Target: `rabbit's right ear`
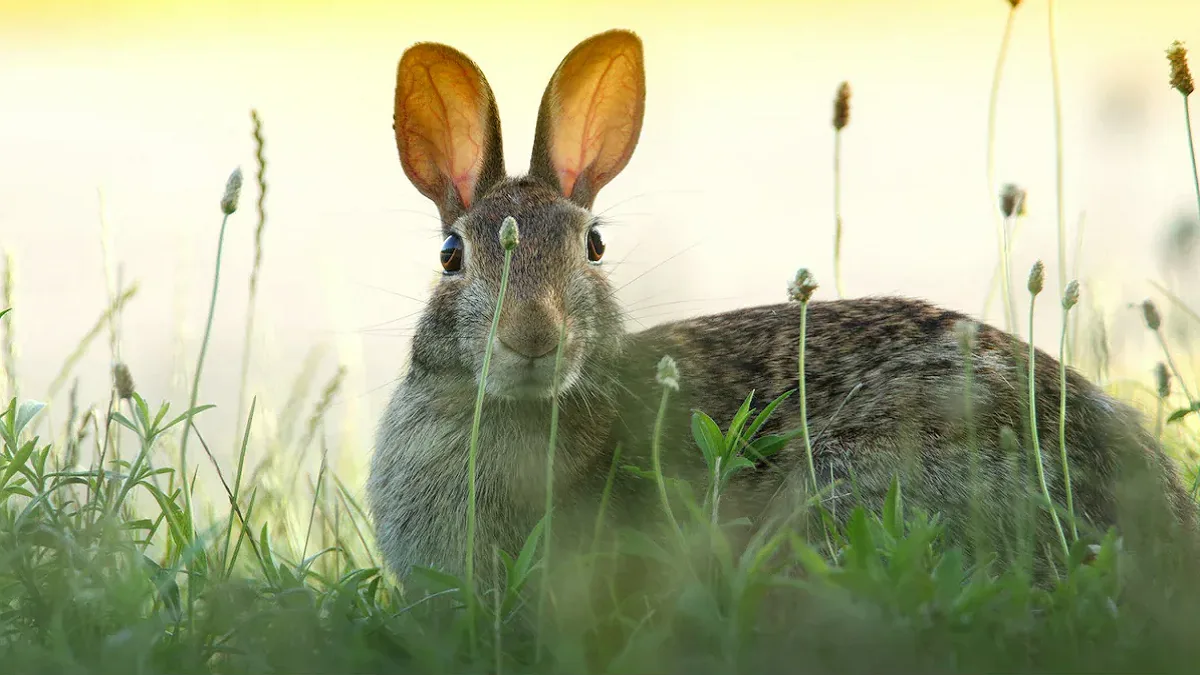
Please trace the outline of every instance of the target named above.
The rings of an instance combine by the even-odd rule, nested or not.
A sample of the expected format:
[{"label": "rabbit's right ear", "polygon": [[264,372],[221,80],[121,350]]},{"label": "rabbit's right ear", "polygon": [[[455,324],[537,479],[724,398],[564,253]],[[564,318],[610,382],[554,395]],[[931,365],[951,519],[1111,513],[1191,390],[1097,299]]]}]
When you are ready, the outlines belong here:
[{"label": "rabbit's right ear", "polygon": [[399,62],[395,95],[394,129],[400,158],[405,174],[418,190],[437,204],[443,224],[450,224],[467,210],[490,187],[505,175],[498,112],[492,91],[481,71],[467,56],[449,46],[433,43],[419,43],[406,50]]},{"label": "rabbit's right ear", "polygon": [[642,42],[634,33],[626,30],[612,30],[591,37],[577,45],[562,61],[553,75],[541,101],[530,168],[530,174],[559,189],[563,196],[589,210],[597,192],[626,166],[638,141],[644,115],[645,79]]}]

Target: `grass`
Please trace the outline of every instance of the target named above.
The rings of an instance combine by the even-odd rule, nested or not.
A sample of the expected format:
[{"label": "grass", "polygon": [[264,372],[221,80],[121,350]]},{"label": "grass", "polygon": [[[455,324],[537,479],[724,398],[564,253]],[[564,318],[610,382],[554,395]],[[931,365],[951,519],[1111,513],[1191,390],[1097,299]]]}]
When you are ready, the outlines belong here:
[{"label": "grass", "polygon": [[[303,493],[298,464],[318,439],[344,371],[331,379],[306,419],[301,409],[313,375],[305,364],[290,393],[252,396],[233,449],[236,465],[221,467],[200,426],[208,406],[198,404],[202,370],[197,362],[187,410],[153,407],[137,393],[119,397],[111,415],[78,414],[73,396],[66,426],[50,427],[47,407],[17,395],[12,319],[25,309],[15,301],[10,263],[0,316],[8,395],[0,412],[0,661],[8,672],[104,673],[587,672],[1193,672],[1200,654],[1193,627],[1200,624],[1200,552],[1195,541],[1164,525],[1153,499],[1133,500],[1130,529],[1121,533],[1077,530],[1073,504],[1053,505],[1038,452],[1038,490],[1012,492],[1010,508],[1021,512],[1065,509],[1072,525],[1070,542],[1059,525],[1060,552],[1042,551],[1031,527],[1017,532],[1018,545],[1054,561],[1055,578],[1039,581],[1025,564],[1000,566],[976,544],[972,556],[948,536],[942,515],[909,508],[904,484],[895,479],[879,512],[854,504],[844,522],[826,518],[820,546],[797,536],[786,522],[762,529],[744,548],[733,545],[740,523],[722,520],[721,502],[731,477],[801,434],[812,461],[807,426],[785,435],[759,434],[776,407],[792,394],[804,405],[804,324],[799,328],[800,388],[756,408],[752,391],[732,420],[715,420],[697,410],[691,419],[696,452],[709,466],[707,485],[684,485],[665,477],[657,461],[665,403],[681,377],[672,361],[660,363],[661,404],[653,441],[655,469],[649,472],[669,521],[671,543],[634,531],[609,537],[598,517],[589,551],[555,555],[552,568],[544,544],[554,536],[551,503],[520,551],[485,551],[500,561],[498,578],[475,578],[473,537],[468,536],[465,579],[428,569],[402,586],[382,571],[357,486],[337,474],[322,439],[319,468]],[[1155,431],[1196,483],[1197,417],[1194,382],[1173,355],[1192,345],[1169,345],[1155,310],[1145,316],[1180,392],[1109,388],[1159,410]],[[137,284],[110,297],[110,305],[68,358],[54,387],[65,385],[84,351],[133,297]],[[193,435],[218,478],[216,502],[201,500],[183,445]],[[649,583],[621,591],[606,569],[615,559],[636,560]],[[277,432],[256,436],[254,419],[275,400],[285,400]],[[599,501],[602,514],[621,463],[618,448]],[[795,283],[796,298],[806,305],[816,284],[806,274]],[[260,121],[254,117],[261,192],[265,189]],[[123,437],[137,450],[131,459],[107,453]],[[1069,307],[1064,301],[1059,353],[1066,351]],[[479,433],[473,428],[468,476],[472,480]],[[960,343],[969,355],[974,328],[961,326]],[[266,455],[257,467],[247,465],[251,445]],[[1060,457],[1070,500],[1069,468],[1060,435]],[[554,418],[546,474],[553,476]],[[1197,313],[1170,297],[1189,321]],[[967,400],[968,420],[983,412]],[[1145,497],[1134,476],[1127,490]],[[246,389],[243,363],[238,407]],[[215,276],[210,316],[218,299]],[[1004,447],[1017,447],[1010,429]]]}]

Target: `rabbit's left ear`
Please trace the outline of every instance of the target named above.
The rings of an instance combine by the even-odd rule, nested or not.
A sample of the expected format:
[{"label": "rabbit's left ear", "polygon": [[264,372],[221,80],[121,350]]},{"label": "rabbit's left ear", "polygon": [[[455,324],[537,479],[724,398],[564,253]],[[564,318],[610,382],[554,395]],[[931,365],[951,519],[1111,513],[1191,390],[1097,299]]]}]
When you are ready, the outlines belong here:
[{"label": "rabbit's left ear", "polygon": [[398,66],[395,96],[394,130],[403,170],[415,187],[438,206],[444,224],[448,225],[472,206],[485,191],[504,176],[503,155],[498,112],[492,91],[480,69],[464,54],[448,46],[435,43],[418,43],[405,51]]},{"label": "rabbit's left ear", "polygon": [[626,166],[638,141],[643,120],[645,95],[645,79],[642,42],[633,32],[614,29],[580,42],[561,62],[551,79],[541,101],[529,174],[558,188],[564,197],[589,210],[597,193]]}]

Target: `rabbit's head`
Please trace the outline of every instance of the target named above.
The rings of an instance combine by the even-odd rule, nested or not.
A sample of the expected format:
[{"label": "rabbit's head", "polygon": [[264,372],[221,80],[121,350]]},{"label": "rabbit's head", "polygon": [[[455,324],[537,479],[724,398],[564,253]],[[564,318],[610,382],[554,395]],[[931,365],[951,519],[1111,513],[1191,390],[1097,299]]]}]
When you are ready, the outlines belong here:
[{"label": "rabbit's head", "polygon": [[529,175],[517,178],[506,177],[497,106],[483,73],[467,56],[448,46],[425,42],[406,50],[398,66],[394,128],[403,171],[418,190],[438,206],[442,229],[440,260],[443,273],[422,316],[413,343],[413,365],[446,382],[477,385],[502,280],[504,253],[498,233],[505,218],[512,216],[519,225],[519,243],[513,254],[487,381],[487,394],[508,399],[544,399],[552,395],[559,334],[566,322],[559,391],[597,384],[609,374],[604,365],[620,348],[623,332],[621,314],[602,266],[604,249],[597,217],[589,210],[598,191],[626,166],[638,141],[643,117],[645,84],[641,41],[629,31],[608,31],[577,44],[555,70],[540,104]]}]

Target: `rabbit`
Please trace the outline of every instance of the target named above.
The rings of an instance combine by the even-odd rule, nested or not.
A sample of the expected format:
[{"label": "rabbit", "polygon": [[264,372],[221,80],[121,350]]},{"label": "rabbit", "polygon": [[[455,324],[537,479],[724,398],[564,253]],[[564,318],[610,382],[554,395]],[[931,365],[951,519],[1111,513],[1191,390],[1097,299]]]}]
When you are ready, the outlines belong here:
[{"label": "rabbit", "polygon": [[[802,305],[792,301],[689,319],[629,333],[605,270],[601,220],[591,209],[598,192],[625,168],[641,135],[646,79],[642,41],[630,30],[610,30],[578,43],[557,66],[541,99],[528,175],[510,178],[505,172],[498,110],[491,88],[478,66],[463,53],[442,44],[418,43],[405,51],[398,65],[394,128],[403,173],[438,209],[444,241],[439,255],[443,269],[412,338],[409,365],[379,422],[366,489],[379,549],[392,572],[404,579],[416,565],[458,574],[464,571],[468,496],[468,453],[476,396],[506,256],[497,231],[508,216],[520,226],[485,386],[477,447],[475,568],[483,575],[497,549],[515,555],[544,512],[552,397],[558,392],[559,413],[553,475],[555,539],[587,539],[619,445],[622,463],[646,466],[663,389],[655,370],[664,355],[678,364],[678,390],[669,392],[661,431],[664,473],[701,484],[708,472],[691,435],[691,410],[703,410],[724,426],[752,390],[758,406],[798,387],[798,345]],[[997,536],[1013,519],[1007,497],[1020,488],[1012,456],[1001,447],[1001,428],[1010,427],[1029,450],[1025,374],[1028,345],[1015,336],[915,298],[873,297],[808,303],[805,366],[807,415],[817,482],[847,486],[822,498],[838,518],[846,514],[849,488],[868,506],[880,506],[895,474],[904,474],[905,502],[941,514],[951,525],[964,523],[970,506],[972,457],[982,479],[982,520]],[[1190,514],[1188,497],[1165,454],[1142,427],[1140,414],[1068,369],[1065,436],[1077,517],[1103,527],[1118,521],[1118,478],[1131,467],[1143,467],[1180,518]],[[722,518],[745,517],[760,525],[788,510],[811,481],[803,440],[794,436],[781,451],[734,476],[720,502]],[[1059,364],[1040,350],[1035,357],[1036,415],[1048,488],[1059,505],[1065,497],[1058,455]],[[616,524],[645,525],[664,516],[654,483],[620,469],[612,476],[607,513]],[[802,425],[797,395],[779,405],[761,433],[786,433]],[[971,352],[973,420],[965,418],[966,364],[957,326],[977,326]],[[560,376],[554,377],[560,330],[564,333]]]}]

